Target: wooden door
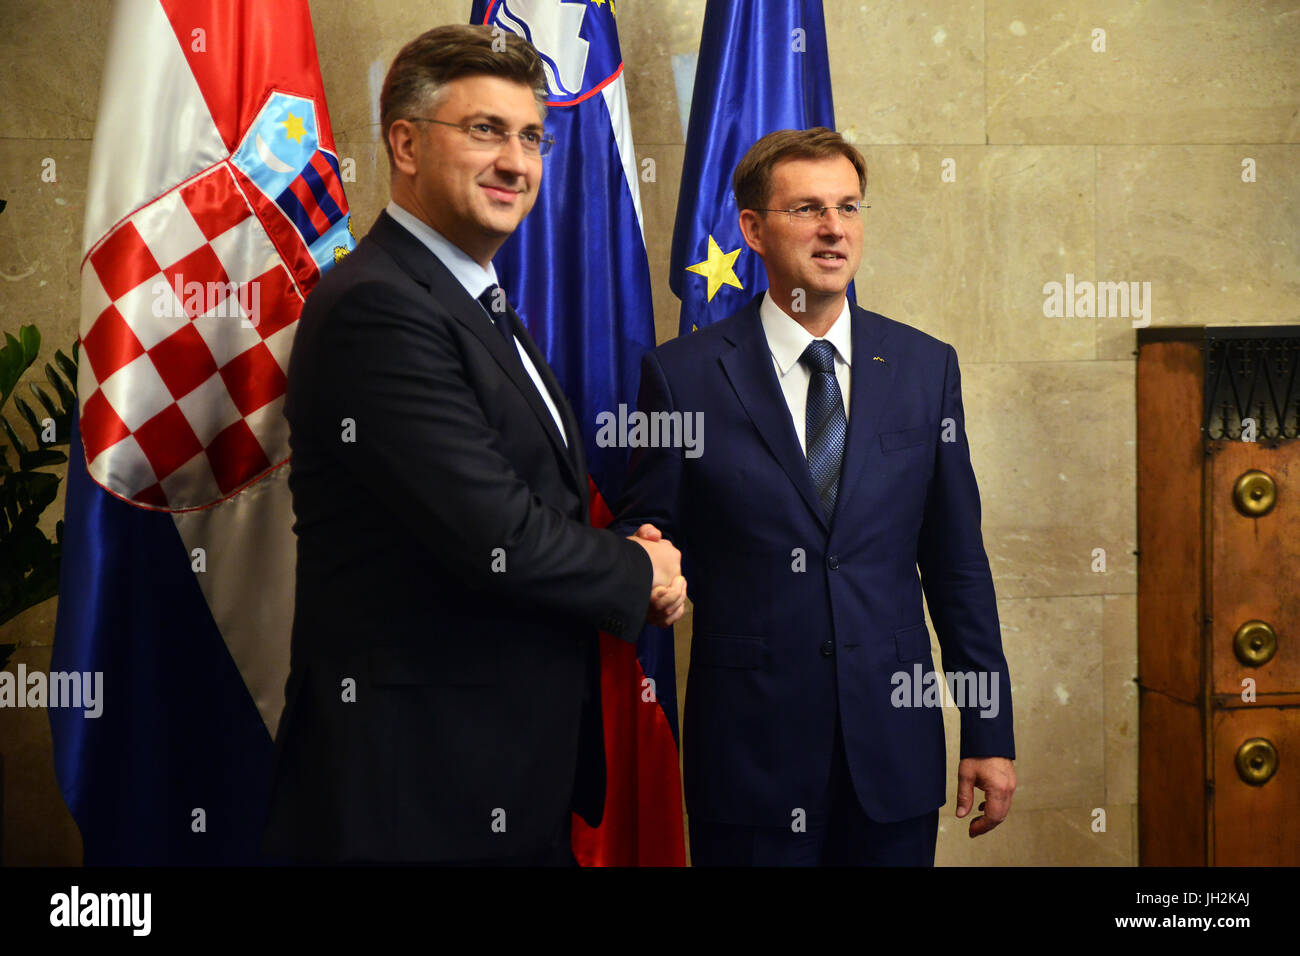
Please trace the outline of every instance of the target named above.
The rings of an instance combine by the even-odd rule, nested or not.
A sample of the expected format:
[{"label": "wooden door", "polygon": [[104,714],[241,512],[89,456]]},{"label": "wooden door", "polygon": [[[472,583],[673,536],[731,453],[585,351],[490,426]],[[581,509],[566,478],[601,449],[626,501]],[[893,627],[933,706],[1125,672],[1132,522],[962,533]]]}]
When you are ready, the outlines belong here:
[{"label": "wooden door", "polygon": [[1209,512],[1210,562],[1208,615],[1211,688],[1207,763],[1213,770],[1211,791],[1212,859],[1214,865],[1300,865],[1300,442],[1292,440],[1271,447],[1261,442],[1221,441],[1208,443],[1206,506]]},{"label": "wooden door", "polygon": [[1146,329],[1139,332],[1137,389],[1139,701],[1139,848],[1143,865],[1300,865],[1300,327]]}]

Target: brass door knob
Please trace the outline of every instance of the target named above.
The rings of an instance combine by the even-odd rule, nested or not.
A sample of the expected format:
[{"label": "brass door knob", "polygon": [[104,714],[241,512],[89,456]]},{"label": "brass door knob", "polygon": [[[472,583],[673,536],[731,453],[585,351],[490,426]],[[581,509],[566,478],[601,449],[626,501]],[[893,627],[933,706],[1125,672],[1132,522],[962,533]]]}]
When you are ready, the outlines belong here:
[{"label": "brass door knob", "polygon": [[1257,737],[1245,741],[1239,748],[1235,756],[1236,767],[1239,775],[1244,782],[1253,786],[1262,786],[1275,774],[1278,764],[1278,753],[1273,743],[1267,739]]},{"label": "brass door knob", "polygon": [[1276,484],[1273,478],[1263,471],[1252,469],[1243,473],[1236,481],[1234,487],[1234,501],[1238,510],[1247,517],[1258,518],[1268,514],[1276,504],[1277,494]]},{"label": "brass door knob", "polygon": [[1271,660],[1277,651],[1278,641],[1276,633],[1268,623],[1260,620],[1252,620],[1240,625],[1234,636],[1234,651],[1240,663],[1253,667],[1259,667]]}]

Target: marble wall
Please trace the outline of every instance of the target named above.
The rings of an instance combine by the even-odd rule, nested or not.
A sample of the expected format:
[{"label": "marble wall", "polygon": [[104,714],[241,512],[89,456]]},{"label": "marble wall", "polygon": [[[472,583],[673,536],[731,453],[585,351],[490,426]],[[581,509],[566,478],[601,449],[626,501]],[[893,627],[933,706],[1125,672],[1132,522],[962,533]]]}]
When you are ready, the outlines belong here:
[{"label": "marble wall", "polygon": [[[1043,284],[1075,280],[1149,282],[1152,326],[1300,322],[1300,3],[1149,0],[826,2],[825,6],[837,123],[868,158],[870,214],[857,291],[862,305],[952,342],[961,358],[968,424],[1015,697],[1019,785],[1010,819],[989,836],[969,841],[949,802],[942,812],[938,864],[1136,864],[1137,768],[1134,331],[1131,318],[1045,318]],[[109,12],[105,0],[1,1],[7,35],[0,72],[0,292],[0,331],[36,321],[51,351],[75,338],[83,201]],[[654,157],[659,177],[640,186],[660,341],[674,334],[678,309],[668,287],[667,263],[684,149],[682,108],[699,42],[704,0],[626,0],[617,6],[637,158]],[[313,0],[311,8],[339,154],[356,159],[357,180],[347,190],[360,234],[387,201],[386,160],[378,139],[377,92],[389,60],[407,39],[431,25],[465,20],[468,0]],[[48,723],[40,711],[0,710],[0,752],[5,755],[4,863],[77,863],[80,839],[53,782]],[[21,641],[18,661],[47,670],[56,601],[0,627],[0,643]],[[690,628],[678,627],[679,682],[684,687]],[[948,711],[949,767],[956,768],[957,726]],[[1093,829],[1098,807],[1106,811],[1104,833]],[[52,158],[57,174],[51,183],[40,175]],[[1094,569],[1097,548],[1105,550],[1105,572]]]}]

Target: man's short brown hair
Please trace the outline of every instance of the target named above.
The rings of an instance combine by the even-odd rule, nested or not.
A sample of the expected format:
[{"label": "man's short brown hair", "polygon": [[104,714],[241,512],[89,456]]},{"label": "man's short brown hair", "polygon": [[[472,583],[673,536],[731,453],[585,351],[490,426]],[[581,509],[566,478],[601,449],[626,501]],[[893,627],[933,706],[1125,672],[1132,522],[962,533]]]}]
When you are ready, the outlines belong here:
[{"label": "man's short brown hair", "polygon": [[858,175],[860,191],[865,195],[867,180],[867,170],[865,160],[859,151],[835,131],[822,126],[806,130],[785,129],[767,134],[752,145],[739,162],[732,176],[733,191],[738,209],[764,209],[770,201],[772,189],[772,170],[777,163],[791,159],[818,159],[841,155],[852,163]]},{"label": "man's short brown hair", "polygon": [[382,135],[391,168],[393,161],[389,132],[394,122],[435,108],[448,82],[465,76],[490,75],[527,85],[533,90],[542,118],[546,115],[547,85],[541,59],[532,45],[513,33],[483,24],[452,24],[431,29],[408,43],[397,54],[385,78],[380,96]]}]

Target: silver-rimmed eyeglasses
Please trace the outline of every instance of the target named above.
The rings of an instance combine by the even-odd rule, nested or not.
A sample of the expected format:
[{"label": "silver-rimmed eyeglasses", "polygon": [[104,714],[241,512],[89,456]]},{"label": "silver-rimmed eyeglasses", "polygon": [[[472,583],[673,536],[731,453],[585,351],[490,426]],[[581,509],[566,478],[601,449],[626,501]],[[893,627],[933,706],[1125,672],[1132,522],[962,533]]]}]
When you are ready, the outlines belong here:
[{"label": "silver-rimmed eyeglasses", "polygon": [[871,207],[860,201],[828,206],[806,203],[792,208],[780,209],[769,208],[754,210],[761,211],[785,212],[792,221],[807,222],[823,218],[827,210],[836,209],[841,219],[853,221],[861,215],[860,210]]},{"label": "silver-rimmed eyeglasses", "polygon": [[408,120],[433,123],[459,129],[468,136],[472,143],[479,144],[486,148],[500,147],[511,137],[518,137],[524,152],[544,156],[550,151],[555,142],[554,136],[535,129],[526,129],[518,131],[509,131],[494,124],[483,121],[468,123],[453,123],[424,117],[410,116]]}]

